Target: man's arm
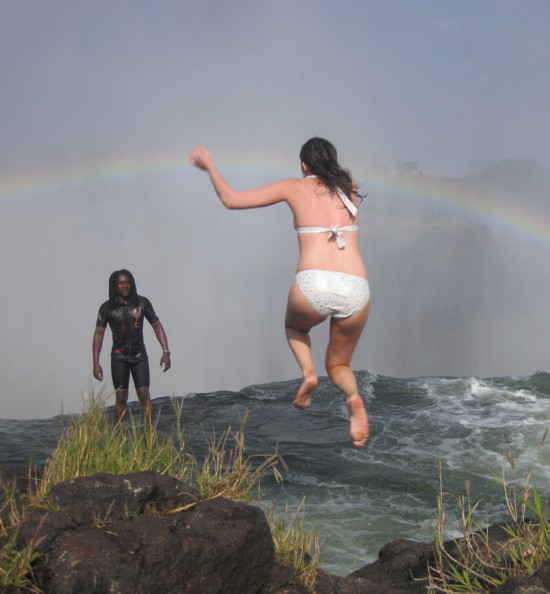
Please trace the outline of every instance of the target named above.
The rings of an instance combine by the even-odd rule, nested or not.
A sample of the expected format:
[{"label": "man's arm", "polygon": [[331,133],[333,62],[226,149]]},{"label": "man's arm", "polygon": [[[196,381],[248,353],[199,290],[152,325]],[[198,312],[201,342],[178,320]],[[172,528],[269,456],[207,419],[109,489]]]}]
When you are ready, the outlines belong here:
[{"label": "man's arm", "polygon": [[100,358],[100,354],[104,338],[105,331],[105,327],[100,326],[96,326],[93,338],[93,344],[92,348],[93,354],[93,374],[96,379],[103,382],[103,370],[99,362]]},{"label": "man's arm", "polygon": [[163,350],[163,354],[160,361],[160,366],[164,368],[165,373],[171,366],[171,354],[168,345],[167,337],[161,322],[158,318],[152,325],[156,336]]}]

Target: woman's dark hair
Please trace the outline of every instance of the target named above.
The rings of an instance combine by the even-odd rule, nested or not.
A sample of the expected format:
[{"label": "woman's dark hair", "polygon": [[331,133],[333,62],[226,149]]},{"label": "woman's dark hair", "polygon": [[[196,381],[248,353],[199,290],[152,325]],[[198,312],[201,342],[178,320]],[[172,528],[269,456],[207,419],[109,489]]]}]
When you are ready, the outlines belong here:
[{"label": "woman's dark hair", "polygon": [[300,153],[300,159],[308,168],[310,173],[317,176],[329,190],[332,193],[336,193],[339,187],[347,196],[355,195],[362,200],[363,196],[354,187],[350,172],[339,165],[337,155],[337,151],[333,144],[324,138],[317,137],[313,137],[306,142],[302,147]]},{"label": "woman's dark hair", "polygon": [[139,298],[134,277],[130,271],[126,269],[121,269],[113,272],[109,278],[109,300],[112,307],[115,307],[119,302],[119,297],[116,291],[118,280],[121,275],[126,275],[131,283],[131,288],[128,300],[131,305],[138,307],[139,305]]}]

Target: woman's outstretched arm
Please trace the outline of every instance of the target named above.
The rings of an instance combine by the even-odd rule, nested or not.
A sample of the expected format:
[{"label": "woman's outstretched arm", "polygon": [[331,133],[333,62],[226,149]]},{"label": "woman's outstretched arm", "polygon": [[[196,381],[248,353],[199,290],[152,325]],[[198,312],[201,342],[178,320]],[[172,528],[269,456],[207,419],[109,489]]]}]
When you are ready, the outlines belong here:
[{"label": "woman's outstretched arm", "polygon": [[207,172],[214,188],[222,203],[229,209],[241,209],[262,207],[267,206],[284,201],[288,201],[292,194],[292,189],[298,180],[288,179],[255,189],[244,191],[238,191],[232,188],[222,176],[217,169],[211,154],[208,150],[201,146],[197,146],[193,150],[190,157],[191,164]]}]

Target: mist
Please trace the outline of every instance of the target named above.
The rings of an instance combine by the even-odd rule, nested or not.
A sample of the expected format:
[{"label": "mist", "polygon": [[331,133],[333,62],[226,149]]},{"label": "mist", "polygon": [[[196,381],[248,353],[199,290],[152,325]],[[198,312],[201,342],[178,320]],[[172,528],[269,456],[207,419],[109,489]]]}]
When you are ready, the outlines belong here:
[{"label": "mist", "polygon": [[[4,85],[0,106],[0,269],[2,273],[0,364],[0,418],[40,418],[78,410],[84,393],[102,388],[91,376],[91,346],[98,306],[106,299],[109,273],[124,266],[134,273],[139,293],[149,297],[165,328],[172,352],[172,369],[163,375],[158,367],[162,349],[146,323],[145,338],[150,360],[152,397],[241,388],[248,385],[297,378],[300,372],[286,343],[283,324],[286,299],[298,257],[290,212],[282,205],[250,211],[228,211],[220,205],[205,174],[188,166],[188,153],[199,142],[211,149],[223,174],[240,190],[300,174],[298,154],[301,143],[317,133],[331,140],[367,195],[362,207],[362,246],[373,297],[372,312],[352,367],[400,377],[431,375],[522,375],[545,369],[549,322],[550,189],[547,105],[550,77],[546,67],[550,46],[542,24],[549,15],[545,3],[480,2],[475,19],[464,9],[431,3],[386,2],[283,2],[273,5],[241,1],[230,8],[223,2],[54,3],[4,4],[0,30],[0,71]],[[322,374],[327,325],[312,331],[318,373]],[[110,330],[102,351],[106,396],[114,403],[109,371]],[[538,231],[518,216],[503,221],[498,215],[509,207],[542,223]],[[459,198],[445,201],[446,192]]]}]

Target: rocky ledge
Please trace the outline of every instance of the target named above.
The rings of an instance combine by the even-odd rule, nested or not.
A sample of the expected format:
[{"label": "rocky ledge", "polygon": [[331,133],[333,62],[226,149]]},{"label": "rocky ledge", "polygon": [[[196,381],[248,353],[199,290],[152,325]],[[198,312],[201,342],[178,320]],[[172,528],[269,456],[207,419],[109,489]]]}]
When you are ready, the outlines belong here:
[{"label": "rocky ledge", "polygon": [[[17,532],[17,546],[21,548],[34,541],[40,554],[34,563],[34,577],[37,585],[47,594],[125,594],[132,592],[139,594],[303,594],[307,592],[292,569],[276,562],[270,529],[264,514],[258,507],[234,502],[221,497],[200,501],[196,489],[176,479],[148,472],[117,476],[104,473],[59,483],[50,491],[45,507],[31,510]],[[427,592],[427,566],[434,558],[434,544],[398,539],[384,546],[377,560],[344,578],[320,572],[316,587],[317,594],[406,594]],[[496,594],[550,594],[550,559],[530,578],[515,578],[492,592]],[[2,468],[2,482],[12,481],[24,490],[24,483],[17,475]],[[506,538],[504,531],[495,526],[491,528],[491,539],[499,543]]]}]

